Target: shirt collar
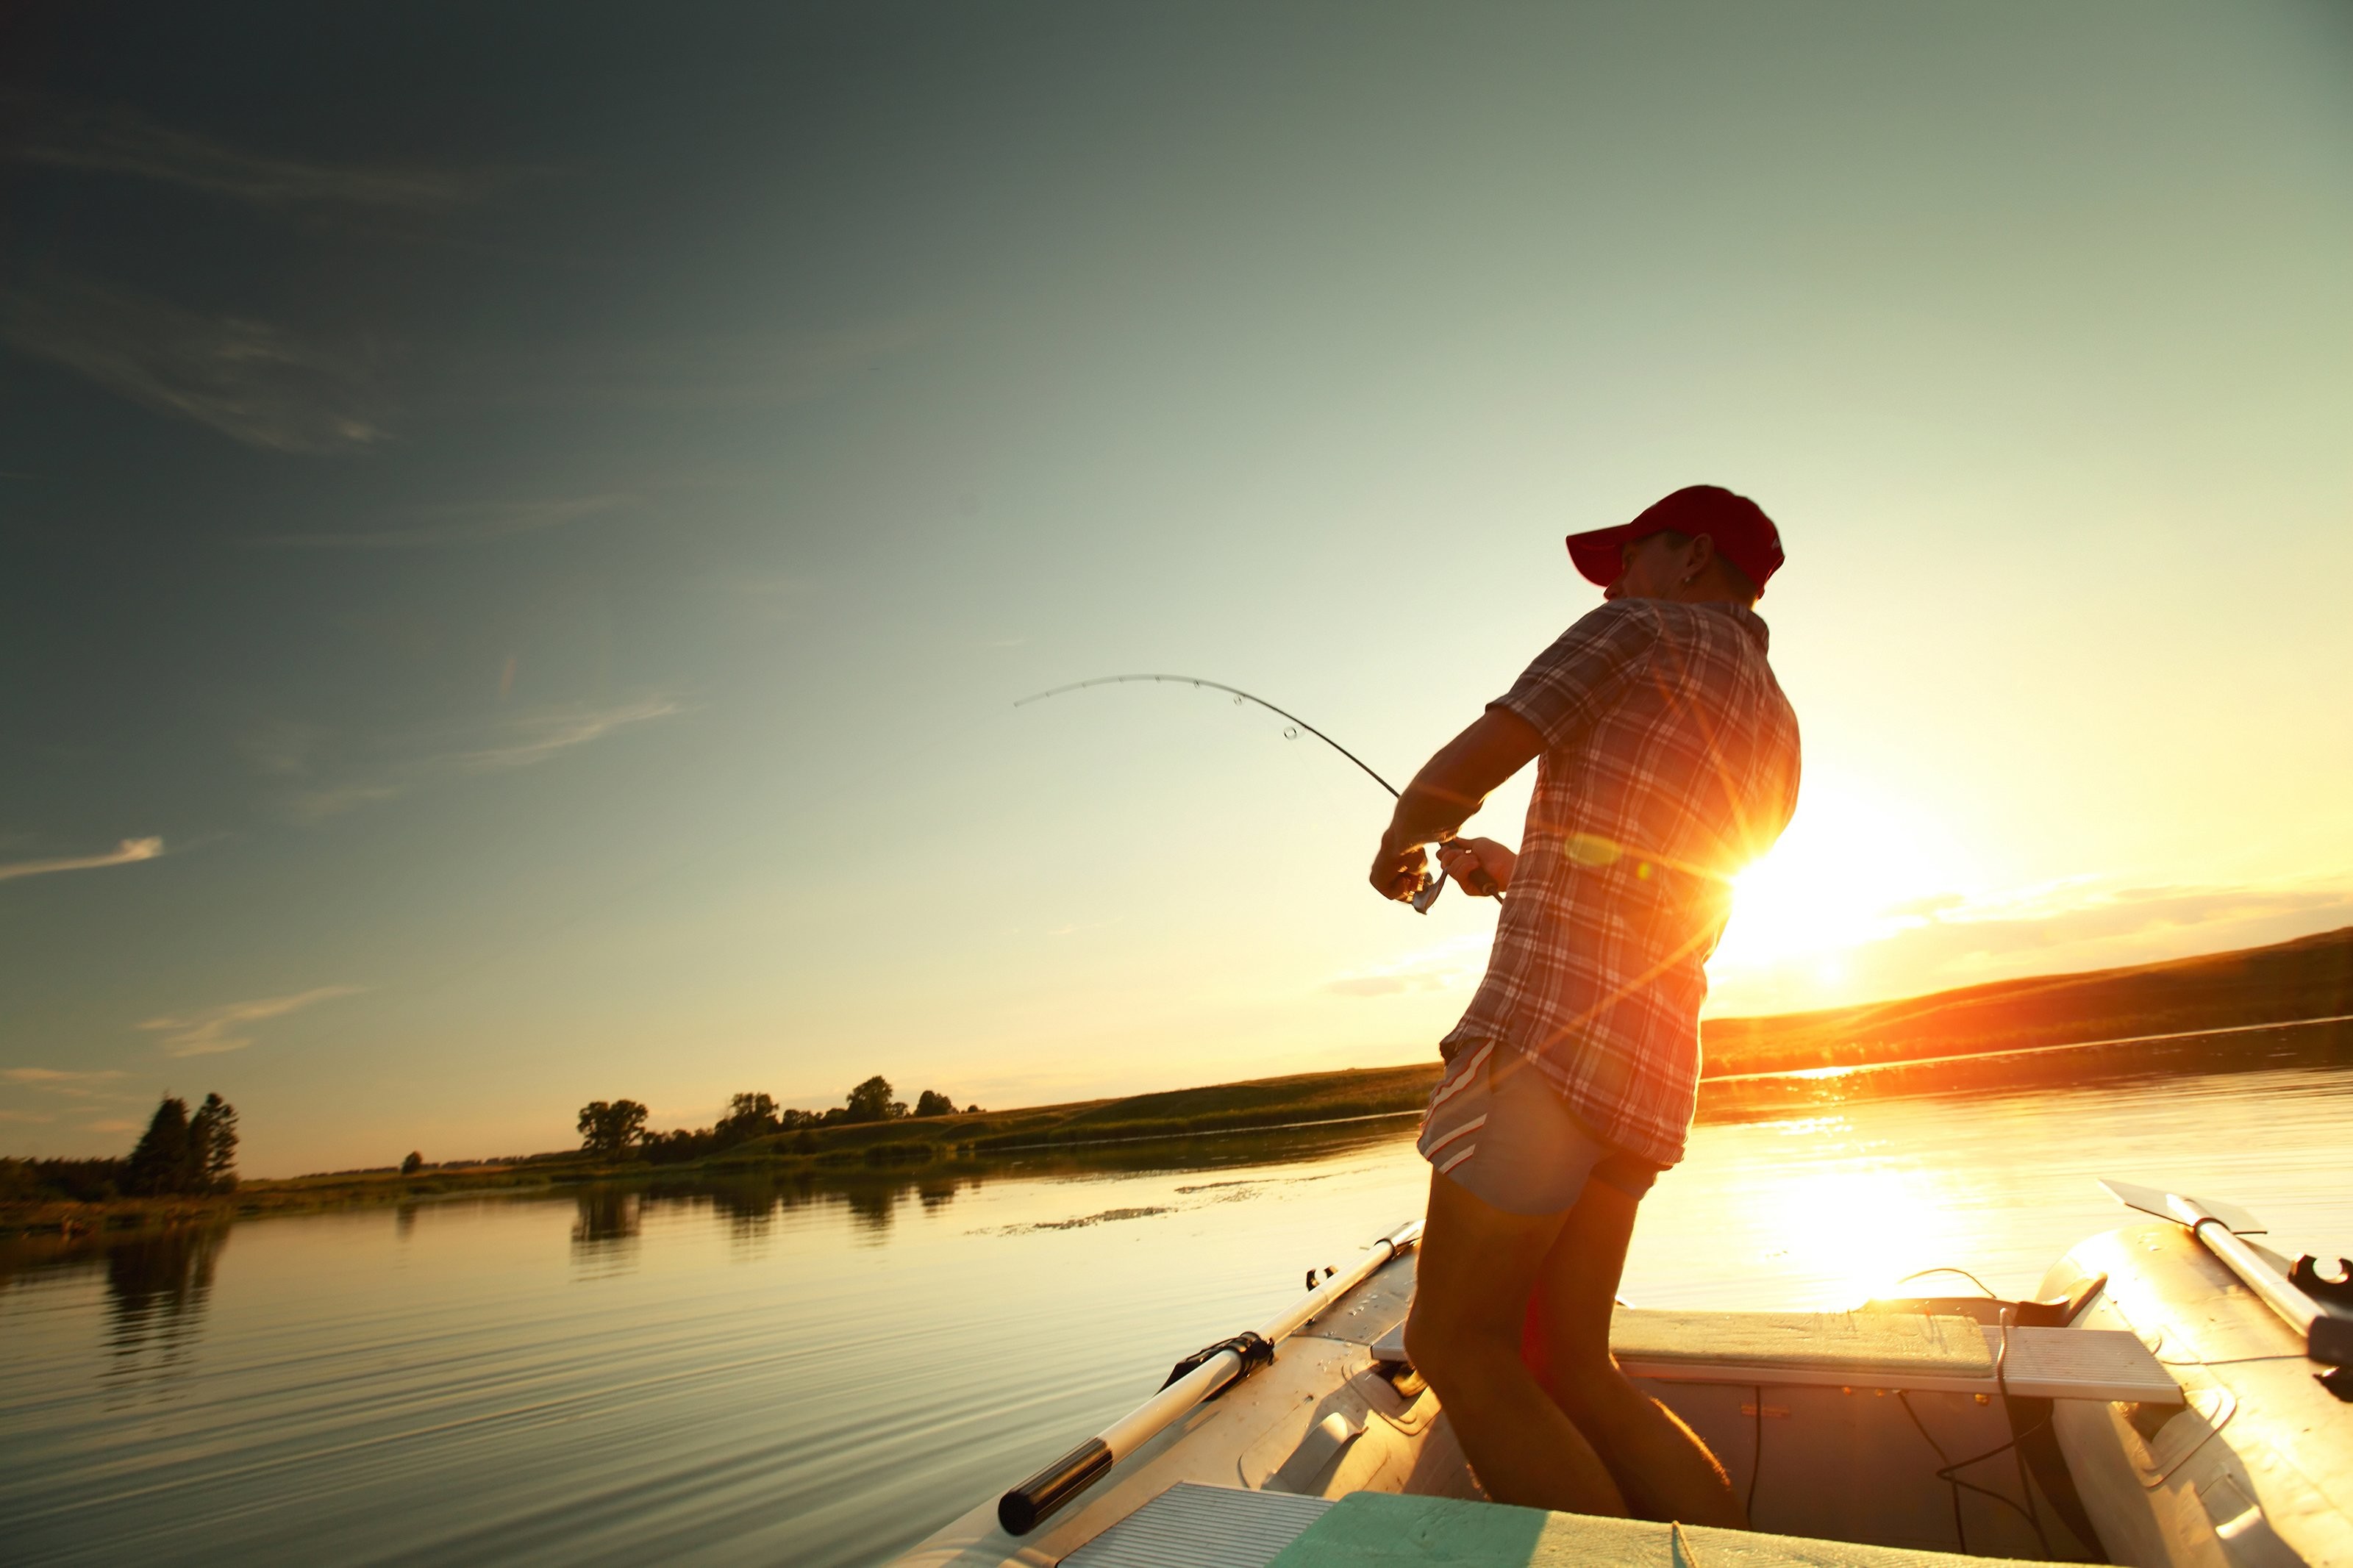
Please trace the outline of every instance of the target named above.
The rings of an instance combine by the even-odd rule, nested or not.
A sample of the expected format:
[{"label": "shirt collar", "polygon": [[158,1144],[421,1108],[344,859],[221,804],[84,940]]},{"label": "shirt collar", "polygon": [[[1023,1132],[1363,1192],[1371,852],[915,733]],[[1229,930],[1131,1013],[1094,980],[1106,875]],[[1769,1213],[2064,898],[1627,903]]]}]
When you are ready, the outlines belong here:
[{"label": "shirt collar", "polygon": [[1725,601],[1705,601],[1701,607],[1727,615],[1756,642],[1761,651],[1769,651],[1769,626],[1752,607]]}]

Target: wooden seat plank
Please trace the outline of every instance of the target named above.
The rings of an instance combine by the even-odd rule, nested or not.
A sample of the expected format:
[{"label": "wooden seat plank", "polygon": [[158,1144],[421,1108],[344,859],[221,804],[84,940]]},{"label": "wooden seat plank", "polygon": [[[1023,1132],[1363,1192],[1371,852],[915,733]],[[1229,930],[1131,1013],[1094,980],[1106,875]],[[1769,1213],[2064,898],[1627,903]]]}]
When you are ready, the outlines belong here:
[{"label": "wooden seat plank", "polygon": [[[1989,1394],[2006,1387],[2012,1395],[2170,1405],[2183,1402],[2179,1384],[2137,1337],[2124,1331],[2013,1326],[1999,1380],[1995,1369],[2002,1352],[2002,1331],[1961,1319],[1893,1313],[1852,1314],[1648,1312],[1621,1308],[1612,1324],[1612,1350],[1627,1375],[1664,1381],[1778,1386],[1839,1386]],[[1377,1361],[1403,1363],[1402,1331],[1394,1331],[1372,1346]]]}]

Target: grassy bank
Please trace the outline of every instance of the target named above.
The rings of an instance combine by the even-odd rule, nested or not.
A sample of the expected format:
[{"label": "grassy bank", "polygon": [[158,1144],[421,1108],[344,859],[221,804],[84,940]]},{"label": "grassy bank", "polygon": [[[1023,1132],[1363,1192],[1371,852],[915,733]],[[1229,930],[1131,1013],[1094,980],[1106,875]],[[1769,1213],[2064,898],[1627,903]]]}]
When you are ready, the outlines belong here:
[{"label": "grassy bank", "polygon": [[[1438,1074],[1435,1060],[1415,1066],[1307,1074],[1049,1106],[818,1127],[754,1139],[694,1162],[654,1166],[636,1158],[601,1163],[577,1152],[437,1166],[405,1176],[393,1167],[246,1183],[231,1194],[79,1203],[0,1198],[0,1234],[138,1228],[202,1219],[416,1202],[470,1192],[521,1191],[646,1176],[665,1181],[737,1175],[974,1169],[1215,1133],[1334,1123],[1419,1110]],[[2353,1014],[2353,928],[2274,946],[2145,966],[1989,984],[1866,1006],[1764,1017],[1710,1020],[1704,1031],[1708,1079],[1837,1067],[1865,1067],[2137,1037],[2220,1029]],[[2261,1034],[2217,1037],[2182,1070],[2214,1070],[2270,1047]]]},{"label": "grassy bank", "polygon": [[2269,946],[2139,966],[1995,983],[1890,1002],[1809,1013],[1710,1020],[1703,1029],[1708,1076],[1868,1065],[2353,1015],[2353,927]]}]

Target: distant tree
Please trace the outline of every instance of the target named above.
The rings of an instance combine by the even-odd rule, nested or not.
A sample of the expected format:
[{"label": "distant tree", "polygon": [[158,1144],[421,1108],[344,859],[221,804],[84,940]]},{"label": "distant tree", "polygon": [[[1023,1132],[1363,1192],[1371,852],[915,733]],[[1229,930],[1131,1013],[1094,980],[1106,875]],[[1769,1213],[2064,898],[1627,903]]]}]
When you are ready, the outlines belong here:
[{"label": "distant tree", "polygon": [[235,1152],[239,1142],[237,1110],[216,1093],[208,1093],[202,1106],[188,1120],[190,1191],[228,1192],[236,1188]]},{"label": "distant tree", "polygon": [[965,1113],[970,1115],[983,1114],[983,1109],[976,1103],[966,1105]]},{"label": "distant tree", "polygon": [[746,1136],[755,1136],[777,1131],[780,1125],[778,1108],[774,1099],[766,1093],[737,1093],[731,1098],[729,1113],[721,1124],[733,1129]]},{"label": "distant tree", "polygon": [[921,1093],[913,1113],[917,1117],[931,1117],[955,1114],[955,1107],[951,1098],[934,1090],[926,1089]]},{"label": "distant tree", "polygon": [[400,1173],[405,1176],[416,1174],[421,1170],[424,1164],[420,1152],[412,1151],[402,1162],[400,1167]]},{"label": "distant tree", "polygon": [[188,1110],[185,1100],[164,1096],[130,1158],[125,1184],[128,1191],[138,1195],[158,1195],[185,1192],[192,1175]]},{"label": "distant tree", "polygon": [[618,1157],[644,1138],[649,1109],[639,1102],[626,1099],[615,1101],[593,1101],[580,1109],[575,1128],[583,1138],[583,1150],[607,1157]]},{"label": "distant tree", "polygon": [[888,1080],[878,1075],[863,1081],[849,1092],[842,1121],[860,1123],[880,1121],[907,1115],[905,1104],[892,1099],[893,1088]]}]

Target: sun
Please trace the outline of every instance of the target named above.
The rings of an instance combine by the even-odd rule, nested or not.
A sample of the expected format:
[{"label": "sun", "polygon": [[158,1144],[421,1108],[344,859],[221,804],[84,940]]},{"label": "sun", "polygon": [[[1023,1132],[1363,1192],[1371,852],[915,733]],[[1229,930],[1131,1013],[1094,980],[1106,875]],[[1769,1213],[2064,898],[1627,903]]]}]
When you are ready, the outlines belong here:
[{"label": "sun", "polygon": [[1736,878],[1734,914],[1710,968],[1718,978],[1762,979],[1772,971],[1802,989],[1833,987],[1845,977],[1845,955],[1922,921],[1937,900],[1953,897],[1972,879],[1957,846],[1933,819],[1857,781],[1834,774],[1810,776],[1790,827],[1772,852]]}]

